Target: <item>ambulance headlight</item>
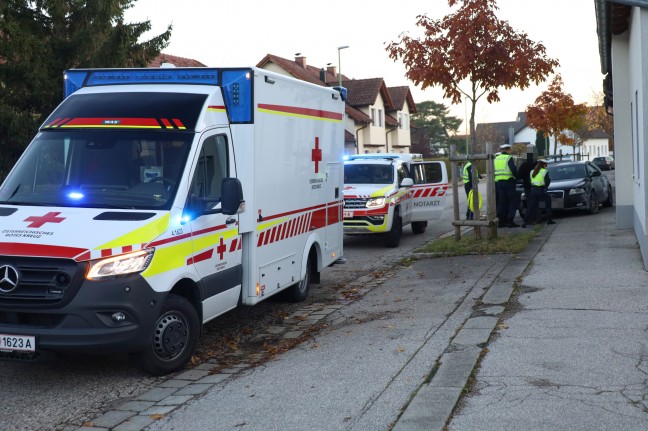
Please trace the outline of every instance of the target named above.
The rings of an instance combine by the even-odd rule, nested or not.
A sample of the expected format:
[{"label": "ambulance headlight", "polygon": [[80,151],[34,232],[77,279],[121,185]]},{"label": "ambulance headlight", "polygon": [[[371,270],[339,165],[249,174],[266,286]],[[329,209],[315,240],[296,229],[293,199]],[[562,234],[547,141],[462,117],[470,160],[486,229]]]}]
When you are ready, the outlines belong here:
[{"label": "ambulance headlight", "polygon": [[372,198],[368,200],[366,206],[367,208],[380,207],[384,206],[385,202],[385,197],[380,197],[382,198]]},{"label": "ambulance headlight", "polygon": [[88,280],[96,280],[104,277],[108,277],[142,272],[147,268],[152,259],[154,253],[154,249],[147,249],[95,261],[92,265],[86,277]]}]

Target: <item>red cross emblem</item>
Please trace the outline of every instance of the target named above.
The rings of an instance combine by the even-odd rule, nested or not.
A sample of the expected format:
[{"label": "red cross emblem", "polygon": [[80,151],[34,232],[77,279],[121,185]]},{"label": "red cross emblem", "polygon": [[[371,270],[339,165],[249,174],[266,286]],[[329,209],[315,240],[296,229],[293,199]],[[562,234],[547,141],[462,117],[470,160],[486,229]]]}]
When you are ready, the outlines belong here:
[{"label": "red cross emblem", "polygon": [[220,256],[220,260],[223,260],[224,253],[226,252],[227,248],[222,237],[220,239],[220,243],[216,249],[217,252]]},{"label": "red cross emblem", "polygon": [[319,138],[315,136],[315,147],[312,151],[312,160],[315,164],[315,173],[318,173],[319,169],[319,162],[322,161],[322,151],[319,147]]},{"label": "red cross emblem", "polygon": [[30,216],[23,221],[28,222],[32,222],[26,227],[31,228],[39,228],[46,223],[50,222],[55,223],[59,223],[66,219],[62,217],[57,217],[61,212],[50,212],[40,217],[34,216]]}]

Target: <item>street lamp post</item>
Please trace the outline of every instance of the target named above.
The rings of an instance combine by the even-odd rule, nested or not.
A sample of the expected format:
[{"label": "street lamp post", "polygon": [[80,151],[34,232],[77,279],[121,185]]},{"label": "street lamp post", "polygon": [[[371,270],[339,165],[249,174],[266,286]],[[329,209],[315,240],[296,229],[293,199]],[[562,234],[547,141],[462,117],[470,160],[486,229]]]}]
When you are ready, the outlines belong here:
[{"label": "street lamp post", "polygon": [[340,88],[342,85],[342,75],[341,70],[340,51],[343,49],[349,48],[349,46],[345,46],[347,45],[343,46],[340,46],[336,49],[338,49],[338,68],[339,84]]}]

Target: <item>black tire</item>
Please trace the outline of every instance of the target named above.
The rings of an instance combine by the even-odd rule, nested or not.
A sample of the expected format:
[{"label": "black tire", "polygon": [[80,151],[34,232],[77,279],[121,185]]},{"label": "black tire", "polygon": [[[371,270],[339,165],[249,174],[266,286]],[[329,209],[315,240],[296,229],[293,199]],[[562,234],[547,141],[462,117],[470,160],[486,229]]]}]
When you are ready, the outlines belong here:
[{"label": "black tire", "polygon": [[310,288],[313,264],[313,255],[311,254],[308,259],[306,265],[306,270],[304,278],[300,282],[293,285],[287,288],[284,293],[284,297],[287,301],[292,302],[302,302],[307,298]]},{"label": "black tire", "polygon": [[155,326],[151,339],[151,344],[145,349],[130,355],[132,361],[142,370],[154,376],[165,375],[181,369],[191,358],[197,346],[200,329],[200,321],[196,310],[188,300],[178,295],[170,294],[165,302]]},{"label": "black tire", "polygon": [[425,231],[427,227],[428,223],[427,221],[421,221],[419,222],[412,222],[411,227],[412,225],[412,230],[414,234],[423,234]]},{"label": "black tire", "polygon": [[594,214],[598,213],[599,209],[599,201],[595,191],[591,191],[588,212],[590,214]]},{"label": "black tire", "polygon": [[402,234],[402,220],[399,213],[399,209],[395,209],[394,214],[394,220],[392,224],[391,230],[385,234],[385,246],[390,248],[394,248],[399,246]]},{"label": "black tire", "polygon": [[606,207],[612,207],[614,203],[614,198],[611,186],[608,186],[608,196],[607,200],[603,202],[603,206]]}]

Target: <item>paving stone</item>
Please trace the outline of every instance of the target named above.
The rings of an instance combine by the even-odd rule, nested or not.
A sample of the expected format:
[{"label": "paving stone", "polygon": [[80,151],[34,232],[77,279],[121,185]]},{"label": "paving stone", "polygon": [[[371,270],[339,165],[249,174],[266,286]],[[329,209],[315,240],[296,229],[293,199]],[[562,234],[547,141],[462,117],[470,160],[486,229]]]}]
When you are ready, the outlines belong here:
[{"label": "paving stone", "polygon": [[95,426],[108,428],[112,428],[133,416],[137,413],[130,411],[110,411],[98,417],[91,421],[94,427]]},{"label": "paving stone", "polygon": [[188,386],[180,390],[174,394],[178,396],[191,395],[197,395],[202,393],[208,390],[214,386],[213,384],[199,384],[195,383]]},{"label": "paving stone", "polygon": [[148,416],[144,416],[138,415],[121,424],[113,429],[113,431],[140,431],[155,421],[156,420]]},{"label": "paving stone", "polygon": [[291,331],[283,335],[283,338],[288,339],[295,339],[300,337],[303,333],[303,331]]},{"label": "paving stone", "polygon": [[209,374],[209,371],[203,370],[193,369],[188,371],[187,371],[177,376],[176,375],[176,379],[181,380],[186,380],[195,381],[200,379],[204,377]]},{"label": "paving stone", "polygon": [[267,333],[272,334],[279,334],[285,331],[286,331],[287,328],[284,326],[272,326],[266,329]]},{"label": "paving stone", "polygon": [[192,382],[188,380],[182,380],[172,379],[163,382],[158,385],[161,387],[178,388],[182,388],[190,384]]},{"label": "paving stone", "polygon": [[137,412],[141,412],[146,410],[154,405],[155,403],[151,401],[129,401],[117,407],[116,410],[124,410]]},{"label": "paving stone", "polygon": [[188,401],[193,398],[193,396],[187,395],[180,396],[174,395],[172,395],[158,402],[157,405],[163,406],[167,406],[171,405],[176,406],[184,403]]},{"label": "paving stone", "polygon": [[179,388],[169,387],[156,387],[138,396],[135,400],[148,401],[152,401],[157,402],[161,400],[166,398],[176,392]]},{"label": "paving stone", "polygon": [[171,412],[179,406],[171,405],[163,405],[165,406],[160,405],[156,405],[145,411],[139,414],[144,416],[144,415],[148,416],[155,415],[166,415]]},{"label": "paving stone", "polygon": [[195,369],[202,370],[211,371],[217,368],[218,368],[219,365],[216,363],[204,363],[195,367]]},{"label": "paving stone", "polygon": [[199,384],[217,384],[231,376],[227,374],[214,374],[205,377],[194,383]]}]

